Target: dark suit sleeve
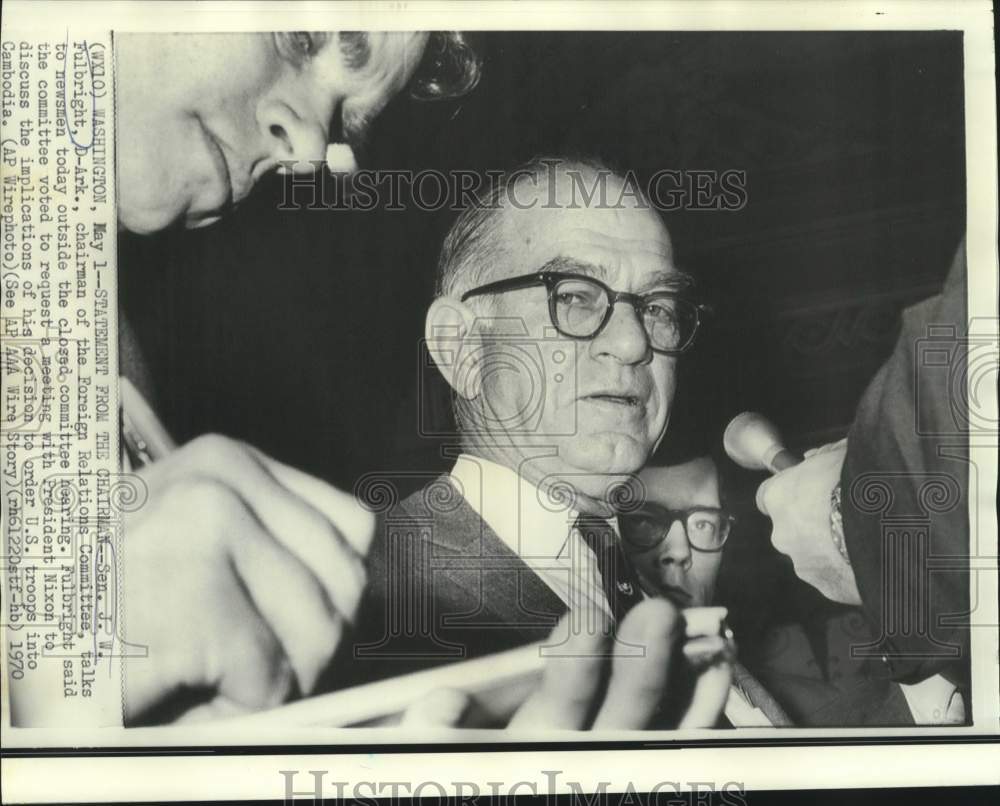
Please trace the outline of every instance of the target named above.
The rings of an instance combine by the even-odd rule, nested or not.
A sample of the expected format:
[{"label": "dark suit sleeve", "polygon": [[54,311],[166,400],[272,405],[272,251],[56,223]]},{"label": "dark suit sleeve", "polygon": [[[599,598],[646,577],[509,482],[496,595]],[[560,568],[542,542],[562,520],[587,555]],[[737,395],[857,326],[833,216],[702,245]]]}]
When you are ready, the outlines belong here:
[{"label": "dark suit sleeve", "polygon": [[331,666],[331,688],[353,686],[423,670],[475,657],[473,641],[480,635],[462,630],[442,630],[441,620],[456,606],[453,601],[463,593],[446,584],[442,574],[435,572],[433,557],[439,565],[443,559],[420,525],[405,520],[395,524],[380,516],[376,535],[367,558],[368,583],[359,606],[357,619]]},{"label": "dark suit sleeve", "polygon": [[[391,517],[381,516],[367,560],[368,581],[354,626],[340,646],[322,685],[324,690],[347,687],[411,673],[507,650],[548,637],[565,606],[481,521],[467,506],[433,513],[426,509],[425,492],[420,491],[395,507]],[[531,591],[548,594],[540,603]]]},{"label": "dark suit sleeve", "polygon": [[969,522],[968,416],[964,408],[965,349],[967,330],[965,244],[958,251],[941,294],[905,310],[896,348],[863,395],[850,433],[841,482],[844,535],[865,612],[877,637],[874,643],[854,650],[882,660],[894,680],[913,683],[940,672],[961,687],[967,684],[969,663],[968,590]]}]

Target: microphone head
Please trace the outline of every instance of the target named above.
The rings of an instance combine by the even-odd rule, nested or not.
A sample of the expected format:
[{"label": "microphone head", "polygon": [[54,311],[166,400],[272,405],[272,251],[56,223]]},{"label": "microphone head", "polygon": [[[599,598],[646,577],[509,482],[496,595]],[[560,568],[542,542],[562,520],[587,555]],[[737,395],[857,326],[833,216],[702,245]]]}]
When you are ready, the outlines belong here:
[{"label": "microphone head", "polygon": [[743,412],[732,419],[726,428],[723,437],[723,445],[726,453],[735,463],[746,469],[758,471],[771,469],[771,463],[775,455],[783,449],[783,442],[776,426],[759,412]]}]

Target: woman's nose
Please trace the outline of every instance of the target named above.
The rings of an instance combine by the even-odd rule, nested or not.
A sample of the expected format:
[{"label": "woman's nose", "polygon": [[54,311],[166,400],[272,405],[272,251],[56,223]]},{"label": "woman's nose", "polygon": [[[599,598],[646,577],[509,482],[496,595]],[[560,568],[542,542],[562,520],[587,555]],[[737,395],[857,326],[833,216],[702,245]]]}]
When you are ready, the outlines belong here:
[{"label": "woman's nose", "polygon": [[258,120],[272,156],[286,172],[305,173],[314,172],[325,163],[328,145],[327,128],[316,119],[300,114],[289,104],[279,101],[270,101],[258,113]]}]

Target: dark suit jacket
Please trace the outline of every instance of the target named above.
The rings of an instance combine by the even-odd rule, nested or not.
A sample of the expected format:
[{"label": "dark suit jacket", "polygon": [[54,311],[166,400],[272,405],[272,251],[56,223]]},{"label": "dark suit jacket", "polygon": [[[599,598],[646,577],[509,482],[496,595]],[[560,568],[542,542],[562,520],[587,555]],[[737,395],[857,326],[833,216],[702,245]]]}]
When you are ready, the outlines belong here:
[{"label": "dark suit jacket", "polygon": [[[968,582],[970,535],[968,515],[969,471],[969,414],[963,392],[966,376],[984,367],[980,352],[970,352],[970,366],[965,366],[967,323],[964,243],[958,250],[941,295],[904,311],[902,330],[893,353],[864,394],[851,429],[841,483],[844,534],[864,608],[877,640],[855,651],[881,660],[892,679],[913,683],[940,672],[964,689],[969,675]],[[986,428],[972,419],[973,427]]]},{"label": "dark suit jacket", "polygon": [[909,726],[915,722],[899,685],[890,680],[887,670],[876,660],[861,660],[851,657],[851,647],[871,639],[870,632],[854,608],[844,608],[826,621],[822,653],[818,655],[802,624],[791,622],[769,630],[756,654],[760,656],[754,666],[754,674],[781,705],[797,726],[841,727],[864,726]]},{"label": "dark suit jacket", "polygon": [[351,675],[339,679],[339,685],[362,683],[502,651],[547,638],[566,608],[563,602],[496,534],[467,503],[444,475],[393,507],[383,514],[368,559],[369,584],[364,596],[350,646],[350,658],[340,657],[335,662],[352,668]]},{"label": "dark suit jacket", "polygon": [[[343,642],[323,688],[339,688],[418,671],[426,668],[490,654],[547,638],[567,606],[496,534],[467,503],[444,475],[383,513],[369,556],[369,582],[351,640]],[[789,724],[787,698],[778,695],[777,700],[739,663],[733,679],[775,724]],[[851,709],[839,723],[835,698],[826,692],[822,702],[829,703],[828,724],[872,724]],[[879,703],[867,687],[859,700],[877,713]],[[906,720],[895,714],[884,722],[898,725]]]}]

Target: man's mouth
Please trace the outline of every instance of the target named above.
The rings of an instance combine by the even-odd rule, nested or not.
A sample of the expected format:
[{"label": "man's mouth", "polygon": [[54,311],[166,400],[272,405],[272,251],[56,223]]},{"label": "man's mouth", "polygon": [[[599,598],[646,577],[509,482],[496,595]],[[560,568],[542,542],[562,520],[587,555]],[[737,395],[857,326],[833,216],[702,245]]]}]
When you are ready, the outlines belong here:
[{"label": "man's mouth", "polygon": [[661,584],[660,588],[661,594],[678,606],[686,607],[691,604],[692,598],[691,594],[682,588],[675,586]]},{"label": "man's mouth", "polygon": [[586,395],[584,399],[599,402],[627,407],[638,408],[642,402],[638,396],[626,394],[604,393]]}]

